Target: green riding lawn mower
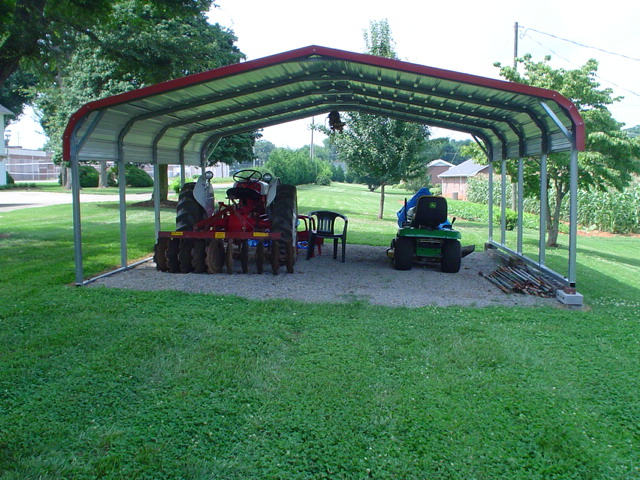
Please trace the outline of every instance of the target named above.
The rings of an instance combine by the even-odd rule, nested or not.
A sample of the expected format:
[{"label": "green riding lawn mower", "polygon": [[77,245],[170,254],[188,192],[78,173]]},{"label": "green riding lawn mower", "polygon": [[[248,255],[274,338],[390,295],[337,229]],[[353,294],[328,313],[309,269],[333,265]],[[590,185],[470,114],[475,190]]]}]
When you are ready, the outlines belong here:
[{"label": "green riding lawn mower", "polygon": [[424,263],[439,263],[443,273],[458,273],[461,266],[461,259],[475,250],[475,245],[467,246],[463,248],[460,243],[461,233],[453,228],[454,218],[450,223],[447,219],[447,200],[443,197],[429,195],[428,190],[423,189],[410,200],[398,213],[398,220],[399,228],[396,236],[392,241],[386,255],[392,259],[394,268],[400,270],[410,270],[415,262]]}]

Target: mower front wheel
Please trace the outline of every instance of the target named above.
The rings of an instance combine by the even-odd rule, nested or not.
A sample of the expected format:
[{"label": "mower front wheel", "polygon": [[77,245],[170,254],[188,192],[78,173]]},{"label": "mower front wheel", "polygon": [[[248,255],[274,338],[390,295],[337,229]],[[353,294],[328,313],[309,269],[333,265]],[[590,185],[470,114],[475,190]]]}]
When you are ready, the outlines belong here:
[{"label": "mower front wheel", "polygon": [[396,237],[393,260],[394,268],[398,270],[410,270],[412,267],[415,247],[415,243],[413,239],[409,237],[401,237]]}]

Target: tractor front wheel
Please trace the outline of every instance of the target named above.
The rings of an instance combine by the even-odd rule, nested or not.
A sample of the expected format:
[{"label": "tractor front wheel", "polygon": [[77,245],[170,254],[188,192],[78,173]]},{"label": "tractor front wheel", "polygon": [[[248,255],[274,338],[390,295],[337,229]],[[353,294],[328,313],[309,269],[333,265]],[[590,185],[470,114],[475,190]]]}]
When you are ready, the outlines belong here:
[{"label": "tractor front wheel", "polygon": [[259,239],[256,249],[256,261],[257,273],[261,275],[264,271],[264,243],[260,240]]},{"label": "tractor front wheel", "polygon": [[275,276],[279,274],[280,262],[280,242],[277,240],[271,240],[271,260],[272,272]]},{"label": "tractor front wheel", "polygon": [[413,239],[409,237],[401,237],[396,237],[393,260],[394,268],[398,270],[410,270],[412,267],[415,247],[415,243]]}]

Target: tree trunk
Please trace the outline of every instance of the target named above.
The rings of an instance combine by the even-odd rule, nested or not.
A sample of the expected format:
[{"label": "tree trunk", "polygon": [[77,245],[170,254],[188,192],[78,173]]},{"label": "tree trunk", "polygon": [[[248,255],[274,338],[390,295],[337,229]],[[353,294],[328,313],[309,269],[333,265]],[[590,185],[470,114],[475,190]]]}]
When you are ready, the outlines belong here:
[{"label": "tree trunk", "polygon": [[562,191],[556,185],[556,194],[555,194],[553,211],[548,208],[547,223],[547,238],[546,247],[557,247],[558,245],[559,226],[561,214],[561,210],[562,202],[566,194],[566,193]]},{"label": "tree trunk", "polygon": [[380,207],[378,216],[378,220],[383,218],[384,207],[385,193],[385,185],[383,182],[380,187]]},{"label": "tree trunk", "polygon": [[106,162],[100,162],[100,171],[99,184],[99,188],[107,188],[108,186],[108,171]]},{"label": "tree trunk", "polygon": [[[160,164],[158,167],[158,178],[153,180],[159,182],[160,190],[160,200],[161,202],[169,200],[168,199],[169,186],[168,181],[168,165],[164,164]],[[153,200],[153,194],[152,197]]]},{"label": "tree trunk", "polygon": [[65,182],[64,184],[66,189],[71,190],[72,188],[72,171],[70,167],[66,166],[64,167],[65,175]]}]

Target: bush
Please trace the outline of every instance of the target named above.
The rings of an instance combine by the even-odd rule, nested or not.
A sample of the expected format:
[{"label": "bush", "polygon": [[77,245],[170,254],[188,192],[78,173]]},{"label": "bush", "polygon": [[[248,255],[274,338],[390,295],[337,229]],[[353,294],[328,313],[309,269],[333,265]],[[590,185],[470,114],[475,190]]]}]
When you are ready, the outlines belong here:
[{"label": "bush", "polygon": [[99,173],[94,167],[87,165],[79,165],[79,182],[81,188],[93,188],[98,187],[99,183]]},{"label": "bush", "polygon": [[345,182],[345,172],[342,166],[333,164],[331,166],[331,179],[332,181],[341,182]]},{"label": "bush", "polygon": [[[126,185],[130,187],[144,188],[153,186],[153,180],[149,174],[141,168],[133,164],[125,164],[125,173]],[[118,165],[116,164],[110,169],[117,180],[118,177]]]},{"label": "bush", "polygon": [[323,173],[319,174],[316,180],[316,185],[326,186],[330,186],[331,184],[331,178],[327,175]]},{"label": "bush", "polygon": [[15,184],[15,180],[13,178],[9,173],[10,172],[6,172],[6,183],[7,185],[11,185]]},{"label": "bush", "polygon": [[[508,231],[512,231],[517,226],[518,216],[517,212],[510,209],[505,209],[505,229]],[[494,213],[494,223],[500,226],[501,218],[501,214],[499,210],[498,212]]]},{"label": "bush", "polygon": [[[170,190],[174,191],[177,194],[179,194],[181,189],[181,182],[180,177],[177,177],[170,181]],[[197,181],[197,178],[185,178],[184,184],[185,183],[193,182]]]},{"label": "bush", "polygon": [[277,148],[270,154],[268,162],[264,165],[264,170],[271,172],[274,176],[279,177],[282,182],[286,184],[297,185],[315,183],[321,175],[331,178],[331,168],[329,164],[323,160],[317,159],[311,160],[306,152],[301,150],[295,151],[284,148]]}]

